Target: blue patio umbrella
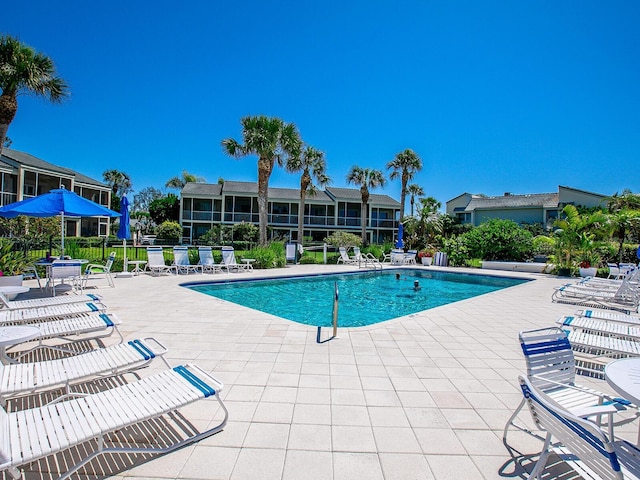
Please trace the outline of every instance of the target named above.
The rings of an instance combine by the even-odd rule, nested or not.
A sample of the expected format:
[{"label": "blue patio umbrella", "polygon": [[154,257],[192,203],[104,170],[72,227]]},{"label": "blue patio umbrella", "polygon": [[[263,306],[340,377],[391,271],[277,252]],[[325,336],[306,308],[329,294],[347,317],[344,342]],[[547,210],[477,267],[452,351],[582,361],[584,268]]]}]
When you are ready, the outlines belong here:
[{"label": "blue patio umbrella", "polygon": [[403,235],[403,225],[401,222],[398,227],[398,238],[395,244],[396,249],[397,248],[402,249],[404,248]]},{"label": "blue patio umbrella", "polygon": [[123,250],[124,256],[123,269],[123,273],[127,272],[127,253],[126,240],[130,238],[131,235],[130,228],[129,202],[126,196],[122,196],[120,203],[120,223],[119,228],[116,237],[123,240]]},{"label": "blue patio umbrella", "polygon": [[640,259],[640,246],[639,246],[637,251],[636,254],[637,258]]},{"label": "blue patio umbrella", "polygon": [[61,216],[61,256],[64,255],[65,220],[65,216],[76,217],[91,217],[98,216],[115,217],[120,216],[120,214],[89,200],[82,197],[71,191],[62,188],[58,189],[54,189],[47,193],[10,204],[0,208],[0,217],[11,218],[22,215],[34,217],[46,217]]}]

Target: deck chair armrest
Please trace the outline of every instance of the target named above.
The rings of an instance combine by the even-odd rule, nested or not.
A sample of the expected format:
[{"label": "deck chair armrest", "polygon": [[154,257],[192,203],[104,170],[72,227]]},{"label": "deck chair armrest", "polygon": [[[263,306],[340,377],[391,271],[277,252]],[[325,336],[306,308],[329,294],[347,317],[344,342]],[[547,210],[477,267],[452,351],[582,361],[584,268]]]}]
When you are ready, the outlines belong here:
[{"label": "deck chair armrest", "polygon": [[195,375],[199,378],[206,383],[216,391],[216,395],[223,390],[224,384],[218,379],[212,375],[206,372],[199,367],[193,364],[185,364],[184,366]]},{"label": "deck chair armrest", "polygon": [[618,412],[621,410],[620,406],[614,403],[609,404],[593,406],[589,407],[582,407],[574,409],[570,409],[571,413],[578,417],[586,418],[591,416],[610,415]]},{"label": "deck chair armrest", "polygon": [[571,389],[585,393],[590,394],[597,398],[605,399],[610,400],[615,400],[612,396],[605,394],[601,392],[596,392],[590,389],[576,385],[574,385],[556,381],[548,378],[544,376],[534,375],[530,377],[533,378],[538,379],[545,382],[557,385],[561,387]]},{"label": "deck chair armrest", "polygon": [[[153,337],[144,337],[142,340],[145,344],[146,347],[153,351],[156,356],[161,356],[168,352],[168,349],[163,344]],[[148,344],[153,344],[153,347]]]}]

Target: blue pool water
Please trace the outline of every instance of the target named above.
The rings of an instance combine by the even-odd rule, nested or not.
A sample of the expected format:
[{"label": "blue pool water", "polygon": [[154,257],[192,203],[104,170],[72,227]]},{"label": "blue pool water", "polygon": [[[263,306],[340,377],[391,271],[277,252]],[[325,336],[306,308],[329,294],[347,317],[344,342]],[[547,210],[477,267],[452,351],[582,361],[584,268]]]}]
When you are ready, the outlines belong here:
[{"label": "blue pool water", "polygon": [[[499,277],[407,269],[376,272],[340,274],[244,281],[240,280],[188,285],[190,289],[300,323],[316,326],[330,326],[332,322],[334,286],[337,282],[339,293],[338,323],[342,327],[364,326],[407,315],[523,283],[528,280]],[[419,290],[413,288],[416,280],[419,284]]]}]

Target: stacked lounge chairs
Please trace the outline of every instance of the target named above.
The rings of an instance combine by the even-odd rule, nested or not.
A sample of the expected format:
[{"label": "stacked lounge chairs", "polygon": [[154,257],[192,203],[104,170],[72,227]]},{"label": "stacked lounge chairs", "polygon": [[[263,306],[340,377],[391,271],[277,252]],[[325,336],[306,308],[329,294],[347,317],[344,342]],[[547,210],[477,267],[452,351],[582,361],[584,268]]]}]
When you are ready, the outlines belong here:
[{"label": "stacked lounge chairs", "polygon": [[[124,342],[118,328],[119,320],[106,309],[100,298],[75,295],[17,303],[1,300],[5,305],[0,310],[0,315],[5,314],[4,327],[29,325],[38,329],[37,346],[30,349],[28,343],[16,346],[20,351],[3,355],[0,373],[0,469],[16,480],[22,476],[20,468],[46,457],[60,454],[64,461],[46,461],[47,465],[58,465],[62,478],[67,478],[102,453],[164,454],[217,433],[227,424],[228,412],[220,397],[224,385],[218,379],[194,365],[187,364],[171,368],[164,355],[168,349],[152,337]],[[220,420],[201,430],[175,414],[180,408],[204,399],[215,399],[220,409],[216,415]],[[110,346],[95,348],[78,354],[65,343],[100,338],[118,332],[120,341]],[[166,368],[143,377],[140,371],[160,357]],[[29,353],[38,348],[49,349],[54,353],[47,358],[29,362]],[[128,432],[125,441],[119,432],[137,430],[145,438],[132,442]],[[159,423],[171,425],[171,435],[166,435],[154,430]],[[95,306],[94,310],[73,310],[89,303]],[[67,449],[73,449],[74,454],[68,455]],[[133,374],[134,381],[129,381],[129,374]]]}]

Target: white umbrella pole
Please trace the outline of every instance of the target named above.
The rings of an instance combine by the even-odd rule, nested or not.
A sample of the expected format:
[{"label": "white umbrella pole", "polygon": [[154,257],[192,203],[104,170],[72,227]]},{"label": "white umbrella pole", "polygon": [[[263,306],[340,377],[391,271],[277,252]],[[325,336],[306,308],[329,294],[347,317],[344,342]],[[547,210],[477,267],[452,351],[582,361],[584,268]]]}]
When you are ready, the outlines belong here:
[{"label": "white umbrella pole", "polygon": [[64,257],[64,251],[65,231],[65,227],[64,212],[61,212],[61,253],[60,258],[63,259]]},{"label": "white umbrella pole", "polygon": [[128,262],[127,256],[127,252],[126,239],[123,239],[123,251],[124,253],[123,268],[122,272],[117,274],[116,275],[117,278],[130,278],[134,275],[130,272],[128,272],[127,264]]}]

